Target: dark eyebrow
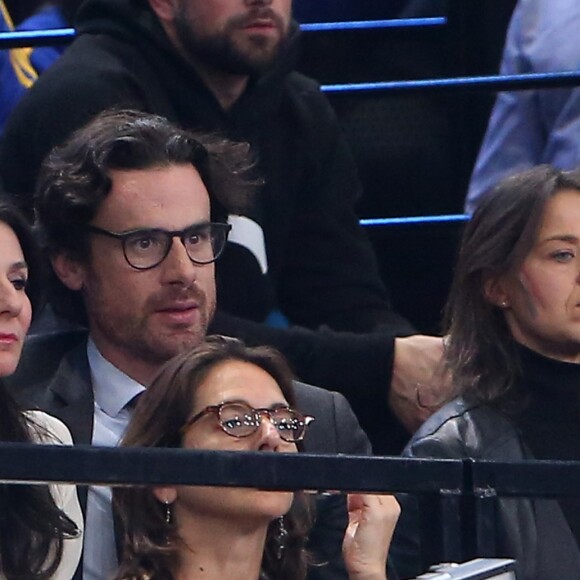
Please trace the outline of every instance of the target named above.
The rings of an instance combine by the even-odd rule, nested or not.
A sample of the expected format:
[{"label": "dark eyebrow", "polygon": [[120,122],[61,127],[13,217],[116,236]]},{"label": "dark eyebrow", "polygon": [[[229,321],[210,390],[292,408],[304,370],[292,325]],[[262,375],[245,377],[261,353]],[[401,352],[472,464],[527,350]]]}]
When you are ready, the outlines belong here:
[{"label": "dark eyebrow", "polygon": [[24,260],[13,263],[10,267],[11,272],[12,271],[19,270],[28,270],[28,266],[26,262]]},{"label": "dark eyebrow", "polygon": [[556,234],[540,241],[541,244],[548,242],[555,241],[560,241],[577,244],[580,242],[579,237],[572,234]]},{"label": "dark eyebrow", "polygon": [[[234,399],[228,399],[224,400],[219,404],[241,403],[253,408],[255,408],[249,402],[245,400],[240,398]],[[280,401],[281,402],[276,402],[271,405],[268,409],[273,410],[277,408],[285,407],[289,407],[289,403]]]},{"label": "dark eyebrow", "polygon": [[175,231],[183,232],[191,229],[204,227],[209,225],[213,222],[207,220],[206,221],[198,222],[188,225],[183,228],[179,230],[169,230],[165,228],[157,227],[147,227],[137,228],[120,232],[122,235],[127,234],[145,232],[160,231],[172,233]]}]

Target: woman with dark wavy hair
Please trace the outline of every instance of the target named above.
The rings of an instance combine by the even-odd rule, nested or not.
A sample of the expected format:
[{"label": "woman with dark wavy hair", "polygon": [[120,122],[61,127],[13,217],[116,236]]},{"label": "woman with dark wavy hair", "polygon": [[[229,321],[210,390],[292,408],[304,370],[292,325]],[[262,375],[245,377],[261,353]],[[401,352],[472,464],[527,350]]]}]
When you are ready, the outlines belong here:
[{"label": "woman with dark wavy hair", "polygon": [[[152,489],[144,487],[114,489],[114,502],[125,528],[123,556],[117,580],[136,580],[245,579],[299,580],[306,577],[309,560],[305,545],[311,521],[310,505],[304,493],[276,492],[252,489],[193,486],[165,486]],[[124,446],[159,447],[179,447],[197,449],[263,451],[292,453],[298,451],[312,417],[306,417],[296,410],[290,369],[280,354],[268,347],[247,347],[237,339],[211,336],[195,350],[178,355],[166,365],[140,398],[123,442]],[[386,559],[391,536],[398,516],[397,500],[389,496],[352,495],[348,497],[351,522],[342,548],[351,580],[386,580]]]},{"label": "woman with dark wavy hair", "polygon": [[[548,166],[540,166],[503,180],[481,203],[465,229],[446,313],[448,337],[445,357],[459,397],[441,409],[420,428],[406,449],[406,455],[420,457],[469,458],[503,461],[539,459],[580,460],[580,171],[563,172]],[[494,530],[495,552],[480,555],[517,558],[519,567],[518,580],[577,580],[580,576],[580,499],[564,497],[557,501],[528,498],[500,498],[493,521],[483,523]],[[402,528],[409,531],[409,512],[403,517]]]},{"label": "woman with dark wavy hair", "polygon": [[[74,486],[56,485],[52,486],[0,484],[0,577],[9,580],[71,580],[80,561],[82,518]],[[13,373],[18,363],[24,340],[32,318],[32,301],[37,307],[40,294],[40,264],[31,232],[23,218],[9,202],[0,199],[0,441],[13,442],[72,443],[70,433],[60,421],[39,411],[22,412],[4,386],[1,379]]]}]

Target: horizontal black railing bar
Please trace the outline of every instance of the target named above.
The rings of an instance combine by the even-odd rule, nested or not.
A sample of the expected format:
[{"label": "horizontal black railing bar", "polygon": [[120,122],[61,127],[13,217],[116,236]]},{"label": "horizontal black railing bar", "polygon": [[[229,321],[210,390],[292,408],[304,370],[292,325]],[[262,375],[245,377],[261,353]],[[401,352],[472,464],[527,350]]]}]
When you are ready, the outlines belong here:
[{"label": "horizontal black railing bar", "polygon": [[0,448],[0,482],[73,482],[84,484],[126,485],[131,484],[159,485],[163,484],[236,486],[280,490],[296,489],[381,492],[410,491],[417,493],[435,493],[443,489],[453,494],[462,491],[463,465],[460,460],[425,460],[388,457],[267,453],[263,452],[222,451],[146,448],[107,448],[84,445],[69,446],[36,445],[17,443],[1,443]]},{"label": "horizontal black railing bar", "polygon": [[496,462],[467,459],[463,460],[304,454],[145,448],[113,448],[82,445],[72,447],[15,443],[0,443],[0,482],[74,482],[82,484],[125,485],[139,484],[148,485],[178,484],[253,487],[274,490],[300,489],[342,491],[440,493],[455,495],[466,494],[481,498],[498,496],[517,497],[555,497],[580,495],[580,461],[544,461]]},{"label": "horizontal black railing bar", "polygon": [[433,224],[439,224],[462,223],[467,221],[471,218],[469,214],[447,214],[445,215],[417,216],[382,218],[364,218],[359,220],[361,226],[366,227],[380,227],[424,225]]},{"label": "horizontal black railing bar", "polygon": [[529,496],[551,498],[566,496],[575,496],[580,497],[580,462],[568,461],[523,461],[515,463],[483,461],[474,461],[471,465],[474,491],[476,495],[483,496],[495,495],[512,497]]},{"label": "horizontal black railing bar", "polygon": [[409,80],[376,82],[332,84],[322,85],[321,90],[329,94],[378,93],[398,94],[403,93],[467,90],[483,90],[504,91],[570,87],[580,86],[580,71],[562,71],[549,73],[530,73],[514,75],[495,75]]},{"label": "horizontal black railing bar", "polygon": [[[428,28],[444,26],[447,22],[446,17],[430,17],[428,18],[417,18],[370,20],[306,23],[300,24],[300,29],[306,32],[356,30],[410,28]],[[53,29],[0,32],[0,49],[7,49],[21,47],[32,47],[68,43],[72,41],[76,33],[75,28],[61,28]]]}]

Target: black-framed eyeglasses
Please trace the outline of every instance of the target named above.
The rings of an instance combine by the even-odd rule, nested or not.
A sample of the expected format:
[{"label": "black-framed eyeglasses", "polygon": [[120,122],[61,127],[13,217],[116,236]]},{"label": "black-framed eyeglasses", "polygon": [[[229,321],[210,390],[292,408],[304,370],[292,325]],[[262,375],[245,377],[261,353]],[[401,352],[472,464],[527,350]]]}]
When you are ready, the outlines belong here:
[{"label": "black-framed eyeglasses", "polygon": [[208,414],[213,414],[217,417],[220,427],[226,434],[236,438],[242,438],[250,436],[259,429],[264,415],[268,418],[277,430],[280,437],[284,441],[294,443],[303,440],[308,426],[315,418],[303,415],[299,412],[287,406],[282,406],[271,408],[254,408],[243,402],[226,402],[218,405],[212,405],[207,407],[188,420],[182,431],[184,431],[201,418]]},{"label": "black-framed eyeglasses", "polygon": [[169,254],[174,237],[178,237],[185,248],[189,258],[194,264],[204,265],[214,262],[224,250],[231,225],[223,223],[204,222],[192,225],[182,230],[170,231],[158,228],[140,229],[119,233],[114,232],[90,225],[86,227],[88,232],[113,238],[121,241],[125,259],[130,266],[138,270],[147,270],[158,266]]}]

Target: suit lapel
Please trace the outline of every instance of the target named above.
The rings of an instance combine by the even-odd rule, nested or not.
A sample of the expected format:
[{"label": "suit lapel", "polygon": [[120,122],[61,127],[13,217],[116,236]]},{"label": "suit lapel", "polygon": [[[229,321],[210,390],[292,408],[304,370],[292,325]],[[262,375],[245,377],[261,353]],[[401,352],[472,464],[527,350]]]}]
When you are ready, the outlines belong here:
[{"label": "suit lapel", "polygon": [[[92,438],[94,415],[94,399],[86,350],[86,342],[82,342],[63,358],[56,372],[47,389],[43,409],[55,416],[65,423],[71,432],[74,444],[91,444]],[[87,494],[88,486],[78,486],[77,490],[82,511],[86,515]]]},{"label": "suit lapel", "polygon": [[46,411],[55,415],[65,423],[70,430],[75,444],[90,444],[92,440],[94,405],[94,399],[86,350],[86,343],[82,342],[64,357],[48,387],[46,395]]}]

